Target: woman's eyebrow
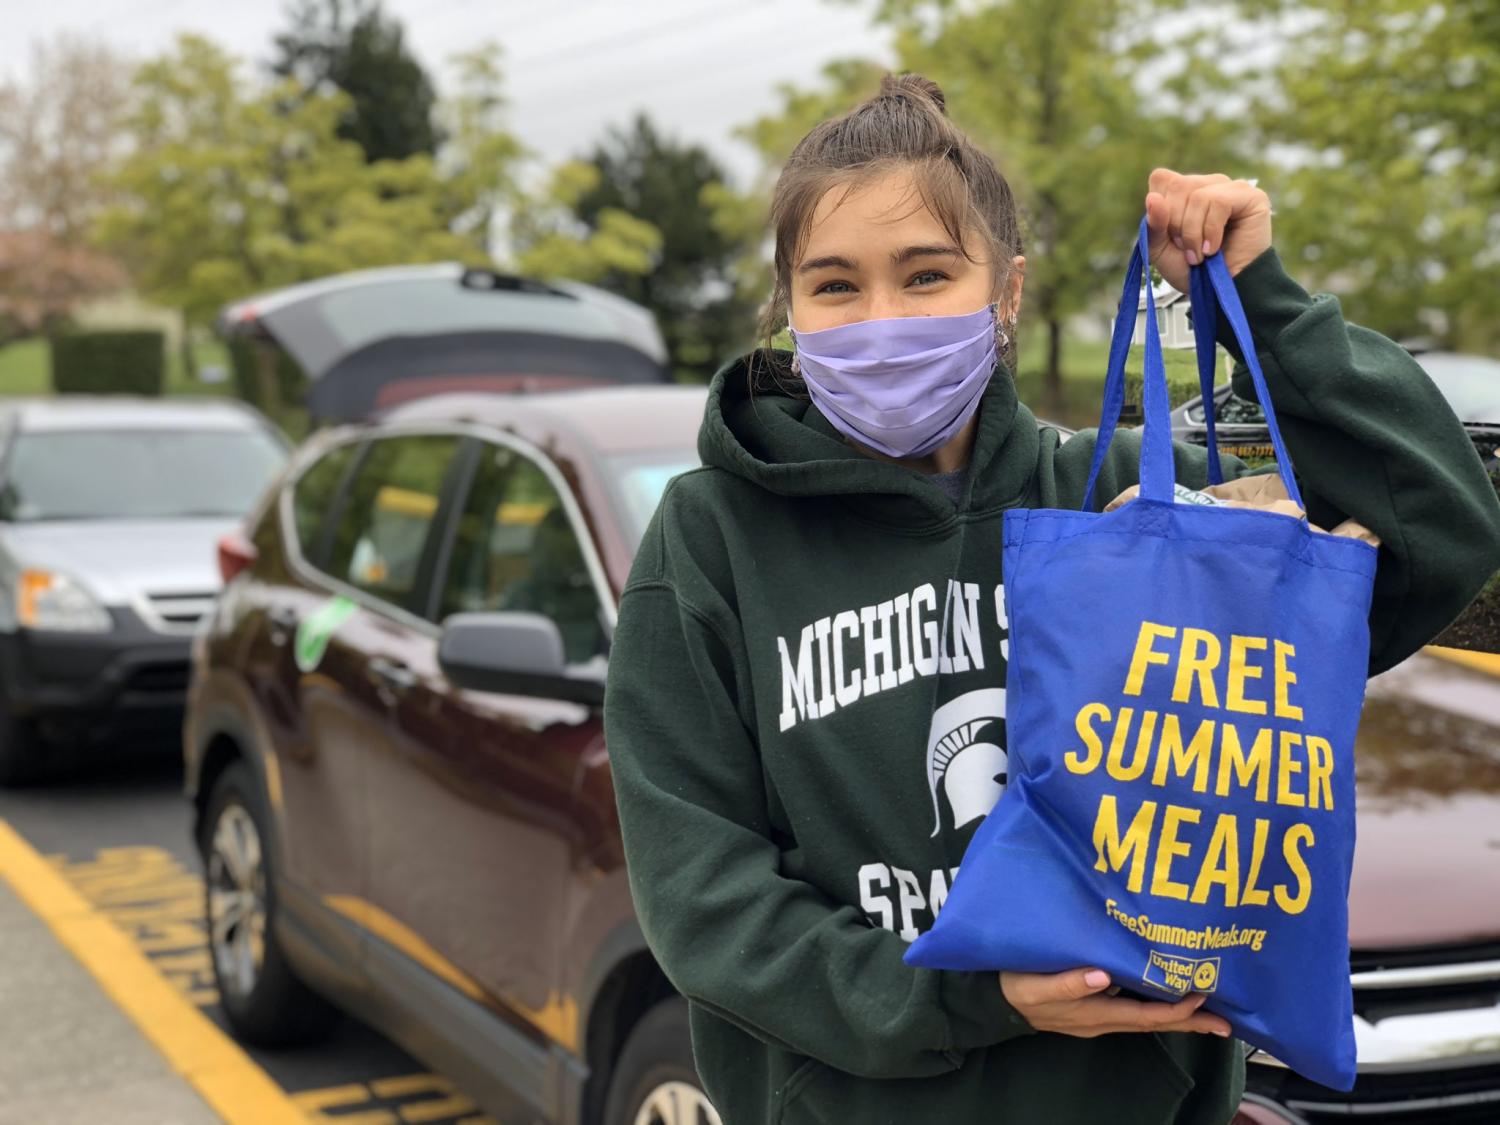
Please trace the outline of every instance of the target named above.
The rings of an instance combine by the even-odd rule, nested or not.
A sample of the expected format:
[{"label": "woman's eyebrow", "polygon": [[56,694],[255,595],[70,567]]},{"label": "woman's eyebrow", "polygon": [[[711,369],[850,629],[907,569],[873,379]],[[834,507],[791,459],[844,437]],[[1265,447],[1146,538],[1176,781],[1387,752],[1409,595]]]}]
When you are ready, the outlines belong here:
[{"label": "woman's eyebrow", "polygon": [[[909,246],[892,253],[891,260],[893,266],[899,266],[917,257],[928,256],[942,256],[957,257],[960,253],[956,247],[948,244]],[[840,268],[856,272],[859,268],[856,262],[841,255],[826,255],[805,261],[798,267],[797,273],[802,274],[825,268]]]}]

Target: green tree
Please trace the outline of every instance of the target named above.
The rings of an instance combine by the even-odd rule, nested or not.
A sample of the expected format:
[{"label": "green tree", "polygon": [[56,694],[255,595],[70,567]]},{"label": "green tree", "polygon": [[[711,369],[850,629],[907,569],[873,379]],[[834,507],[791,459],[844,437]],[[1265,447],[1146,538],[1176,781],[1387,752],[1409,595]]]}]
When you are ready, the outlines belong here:
[{"label": "green tree", "polygon": [[1462,0],[1437,6],[1414,0],[1316,0],[1312,3],[1247,5],[1247,14],[1266,20],[1262,36],[1276,36],[1281,48],[1270,66],[1256,76],[1262,88],[1254,109],[1263,149],[1278,153],[1278,167],[1269,186],[1276,204],[1276,238],[1301,275],[1337,293],[1349,317],[1393,336],[1430,335],[1457,349],[1495,352],[1500,346],[1500,173],[1500,130],[1494,126],[1500,98],[1500,6],[1489,0]]},{"label": "green tree", "polygon": [[331,85],[350,96],[338,124],[338,136],[357,143],[368,161],[399,160],[418,154],[435,155],[442,139],[436,117],[437,95],[431,80],[406,43],[402,23],[385,12],[379,0],[297,0],[286,11],[290,26],[275,37],[275,55],[270,66],[277,76],[293,79],[305,95],[318,94]]},{"label": "green tree", "polygon": [[498,56],[485,47],[459,60],[460,84],[453,102],[443,107],[452,132],[440,154],[367,162],[359,145],[338,135],[351,99],[341,90],[302,91],[287,79],[270,86],[245,80],[235,59],[207,39],[184,35],[171,51],[139,68],[127,120],[131,146],[110,178],[118,200],[99,217],[95,235],[127,264],[146,297],[182,310],[190,325],[207,323],[227,302],[264,290],[358,268],[441,260],[491,265],[493,236],[509,236],[505,267],[533,275],[591,281],[650,270],[661,245],[656,227],[617,208],[603,208],[592,231],[576,218],[576,201],[598,185],[598,170],[576,161],[557,167],[536,193],[521,190],[519,169],[528,154],[504,124]]},{"label": "green tree", "polygon": [[[1049,408],[1062,401],[1062,344],[1069,320],[1097,304],[1117,276],[1133,229],[1143,212],[1147,178],[1153,166],[1254,174],[1234,153],[1235,130],[1210,96],[1228,81],[1216,64],[1222,29],[1197,22],[1177,28],[1157,17],[1177,4],[1139,0],[999,0],[964,4],[948,0],[886,0],[875,17],[893,29],[897,71],[921,72],[944,87],[952,118],[998,161],[1022,204],[1027,267],[1020,332],[1045,332],[1045,385]],[[754,124],[745,133],[775,165],[811,124],[872,94],[885,67],[851,61],[824,69],[822,91],[783,89],[783,112]]]},{"label": "green tree", "polygon": [[518,178],[521,165],[534,156],[507,127],[501,49],[497,43],[487,43],[450,59],[456,75],[456,92],[438,108],[447,138],[440,160],[451,201],[454,229],[466,234],[480,250],[487,251],[499,232],[496,226],[503,214],[517,205],[523,194]]},{"label": "green tree", "polygon": [[[886,66],[862,59],[834,59],[819,68],[818,84],[802,88],[789,83],[779,83],[780,111],[739,125],[733,134],[760,153],[763,170],[749,190],[738,190],[724,183],[709,183],[702,189],[701,200],[725,244],[737,247],[730,276],[737,300],[745,307],[759,309],[772,290],[772,264],[769,258],[771,231],[767,224],[768,203],[776,175],[797,141],[820,121],[839,114],[876,91]],[[782,329],[773,344],[790,347],[790,339]],[[767,342],[756,338],[757,345]]]},{"label": "green tree", "polygon": [[131,266],[143,292],[152,299],[182,309],[190,322],[207,321],[224,303],[254,291],[350,269],[401,262],[453,259],[484,261],[473,241],[449,230],[448,221],[457,206],[433,159],[422,155],[367,164],[358,145],[337,135],[350,100],[339,90],[292,98],[286,83],[265,90],[245,84],[235,60],[208,40],[185,35],[171,52],[139,68],[130,118],[133,146],[112,179],[122,198],[100,218],[98,236]]},{"label": "green tree", "polygon": [[660,233],[660,246],[653,267],[645,271],[609,271],[601,283],[652,310],[661,324],[674,368],[681,378],[707,380],[728,350],[746,347],[753,333],[753,305],[740,297],[733,284],[732,269],[743,244],[715,222],[711,205],[704,202],[704,192],[725,180],[721,167],[702,146],[678,144],[662,137],[643,113],[626,129],[615,128],[585,159],[600,173],[596,186],[582,195],[574,209],[581,220],[593,230],[609,212],[624,212],[653,224]]},{"label": "green tree", "polygon": [[510,217],[511,268],[520,274],[541,277],[562,277],[598,284],[610,277],[643,274],[652,268],[661,248],[661,234],[654,225],[617,208],[601,208],[592,229],[576,217],[579,201],[601,183],[598,169],[585,161],[568,161],[553,170],[542,192],[518,199]]}]

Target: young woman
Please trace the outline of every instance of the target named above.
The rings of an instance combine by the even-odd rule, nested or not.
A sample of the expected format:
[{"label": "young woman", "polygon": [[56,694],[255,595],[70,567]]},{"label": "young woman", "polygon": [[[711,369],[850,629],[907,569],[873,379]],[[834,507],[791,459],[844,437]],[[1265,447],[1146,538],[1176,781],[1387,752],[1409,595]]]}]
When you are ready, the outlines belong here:
[{"label": "young woman", "polygon": [[[1058,975],[944,972],[907,968],[901,955],[940,909],[973,831],[1003,792],[1007,616],[1000,563],[1001,513],[1011,507],[1079,507],[1096,436],[1088,429],[1065,443],[1018,401],[1010,372],[1025,263],[1013,195],[999,171],[946,117],[942,92],[927,79],[888,76],[876,98],[810,131],[791,156],[774,193],[775,285],[764,326],[768,337],[788,318],[797,353],[761,348],[728,364],[713,378],[698,446],[705,465],[672,481],[645,536],[619,609],[604,716],[634,901],[648,945],[688,1004],[696,1067],[724,1123],[1227,1122],[1244,1083],[1243,1047],[1194,995],[1172,1005],[1120,997],[1105,974],[1085,966]],[[1284,273],[1271,243],[1271,202],[1250,182],[1157,169],[1145,197],[1157,269],[1183,291],[1189,264],[1221,249],[1241,297],[1313,522],[1328,528],[1352,516],[1383,540],[1372,615],[1371,674],[1404,659],[1454,618],[1500,561],[1500,506],[1471,444],[1434,384],[1398,345],[1344,321],[1333,297],[1311,297]],[[1117,433],[1094,497],[1096,510],[1137,479],[1139,433]],[[1192,488],[1207,484],[1206,449],[1177,444],[1177,478]],[[1223,456],[1226,480],[1249,470]],[[1243,367],[1234,381],[1253,397]]]}]

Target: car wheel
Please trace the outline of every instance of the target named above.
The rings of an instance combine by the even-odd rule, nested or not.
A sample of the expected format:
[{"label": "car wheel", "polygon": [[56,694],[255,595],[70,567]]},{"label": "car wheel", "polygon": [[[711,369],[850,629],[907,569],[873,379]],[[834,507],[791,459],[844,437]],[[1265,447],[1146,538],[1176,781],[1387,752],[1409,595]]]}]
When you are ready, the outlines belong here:
[{"label": "car wheel", "polygon": [[40,761],[35,733],[30,724],[0,710],[0,786],[19,786],[36,779],[40,771]]},{"label": "car wheel", "polygon": [[686,1001],[674,997],[653,1007],[632,1029],[612,1076],[604,1121],[608,1125],[721,1125],[720,1117],[704,1093],[693,1062]]},{"label": "car wheel", "polygon": [[223,1010],[237,1037],[257,1046],[286,1046],[310,1042],[326,1036],[340,1018],[338,1012],[297,978],[275,936],[275,894],[269,855],[267,825],[254,778],[245,762],[236,762],[224,770],[213,787],[199,842],[205,873],[205,911],[213,970]]}]

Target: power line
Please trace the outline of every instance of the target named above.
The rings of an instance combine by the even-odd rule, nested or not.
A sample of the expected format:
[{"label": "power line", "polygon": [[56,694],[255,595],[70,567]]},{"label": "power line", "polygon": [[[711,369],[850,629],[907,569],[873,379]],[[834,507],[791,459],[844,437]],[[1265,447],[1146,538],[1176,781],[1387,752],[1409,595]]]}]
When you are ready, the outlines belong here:
[{"label": "power line", "polygon": [[[546,9],[541,18],[518,22],[506,22],[503,33],[507,38],[516,34],[526,34],[536,29],[555,25],[565,20],[575,20],[582,13],[599,6],[608,0],[575,0],[561,8]],[[481,3],[493,5],[496,0],[451,0],[453,1],[436,9],[435,16],[423,16],[423,24],[429,26],[448,22],[449,17],[463,12]],[[494,15],[498,13],[488,10],[481,15]]]},{"label": "power line", "polygon": [[679,31],[708,22],[723,13],[732,11],[740,15],[758,10],[743,0],[729,0],[707,9],[642,27],[628,34],[605,36],[530,56],[517,56],[511,62],[523,65],[543,63],[557,59],[574,59],[601,50],[616,49],[632,45],[670,31]]},{"label": "power line", "polygon": [[[708,86],[716,86],[724,76],[753,68],[765,69],[765,58],[750,57],[722,66],[716,66],[710,71],[680,69],[659,75],[657,81],[631,86],[632,101],[639,103],[655,93],[678,87],[690,82],[700,82]],[[566,112],[592,101],[601,100],[597,89],[578,91],[573,97],[546,101],[544,110]],[[779,51],[776,58],[782,62],[826,57],[831,62],[835,56],[827,55],[826,43],[809,42],[799,51]],[[528,114],[528,123],[535,127],[539,116]],[[618,107],[622,99],[612,99],[612,107]]]},{"label": "power line", "polygon": [[123,25],[145,16],[160,14],[182,6],[188,0],[144,0],[122,11],[111,13],[109,18],[111,22],[117,25]]}]

